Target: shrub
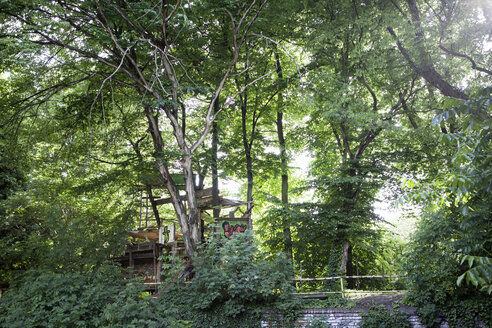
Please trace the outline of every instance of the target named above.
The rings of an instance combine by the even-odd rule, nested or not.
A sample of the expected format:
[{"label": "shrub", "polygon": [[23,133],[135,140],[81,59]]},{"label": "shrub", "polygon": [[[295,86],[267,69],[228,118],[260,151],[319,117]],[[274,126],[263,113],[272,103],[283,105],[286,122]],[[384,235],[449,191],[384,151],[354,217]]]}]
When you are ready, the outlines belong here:
[{"label": "shrub", "polygon": [[52,328],[75,327],[127,328],[134,327],[160,327],[181,328],[190,327],[187,322],[180,321],[162,315],[158,308],[158,303],[152,301],[150,296],[145,296],[143,285],[135,281],[131,283],[122,279],[121,270],[118,266],[105,265],[89,273],[54,273],[45,271],[33,270],[27,271],[3,296],[0,302],[0,327],[11,328],[37,328],[48,327]]},{"label": "shrub", "polygon": [[309,321],[307,326],[305,327],[308,328],[331,328],[331,326],[330,324],[326,322],[326,317],[315,317],[310,320]]},{"label": "shrub", "polygon": [[258,327],[267,312],[269,320],[286,325],[294,322],[300,302],[293,294],[294,290],[290,263],[284,257],[268,258],[257,250],[250,234],[245,234],[223,244],[213,240],[204,247],[194,263],[196,276],[190,283],[184,283],[177,278],[182,270],[182,266],[165,265],[164,270],[167,278],[161,288],[161,297],[153,300],[144,290],[144,286],[136,281],[130,281],[122,279],[121,268],[111,265],[106,265],[85,273],[70,272],[60,273],[30,269],[5,292],[0,302],[0,327],[11,328],[77,327],[98,328],[140,327],[155,328],[160,327],[179,328],[242,327],[246,328]]},{"label": "shrub", "polygon": [[[180,283],[175,279],[176,273],[171,272],[166,275],[171,278],[164,284],[163,291],[159,301],[166,304],[173,304],[173,308],[167,308],[168,314],[177,319],[193,321],[193,327],[258,327],[261,319],[267,316],[271,321],[294,322],[300,303],[299,299],[293,295],[295,290],[292,280],[292,268],[290,263],[281,255],[271,258],[258,251],[251,234],[247,233],[236,235],[225,243],[213,239],[203,247],[193,263],[195,267],[195,276],[189,284]],[[164,268],[172,272],[172,268]]]},{"label": "shrub", "polygon": [[[443,316],[451,327],[473,327],[476,318],[480,317],[488,326],[492,326],[492,315],[489,310],[492,306],[492,300],[486,292],[481,292],[471,285],[457,286],[457,278],[466,269],[466,265],[461,266],[457,256],[459,249],[471,248],[469,239],[462,238],[463,235],[468,234],[463,223],[459,221],[460,217],[456,212],[450,210],[438,212],[424,216],[419,224],[417,231],[407,253],[407,264],[408,278],[412,285],[412,289],[408,296],[408,300],[417,307],[417,312],[422,323],[429,327],[436,327],[440,322]],[[475,235],[475,240],[470,240],[478,243],[482,238],[479,231]],[[486,231],[490,225],[485,222],[479,226]]]},{"label": "shrub", "polygon": [[410,328],[411,324],[407,321],[408,317],[407,314],[400,312],[396,309],[391,313],[383,306],[373,306],[367,313],[362,315],[362,319],[360,323],[360,327],[367,328]]}]

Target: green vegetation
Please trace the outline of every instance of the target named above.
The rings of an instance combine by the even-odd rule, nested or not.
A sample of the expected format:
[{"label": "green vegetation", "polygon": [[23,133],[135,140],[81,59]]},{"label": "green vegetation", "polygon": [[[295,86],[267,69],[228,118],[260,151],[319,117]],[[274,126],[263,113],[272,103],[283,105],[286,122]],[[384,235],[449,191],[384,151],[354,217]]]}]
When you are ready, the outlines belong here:
[{"label": "green vegetation", "polygon": [[0,306],[0,326],[5,327],[160,327],[164,326],[179,327],[187,327],[179,322],[164,317],[156,303],[148,297],[142,296],[143,286],[137,283],[128,285],[121,279],[121,272],[116,267],[104,266],[87,274],[67,273],[62,274],[36,270],[29,270],[3,297]]},{"label": "green vegetation", "polygon": [[315,317],[309,321],[307,327],[310,328],[331,328],[331,325],[323,320],[323,318]]},{"label": "green vegetation", "polygon": [[[268,320],[275,324],[287,325],[294,321],[300,306],[299,299],[292,295],[293,287],[290,281],[291,273],[289,262],[281,256],[274,257],[258,252],[249,232],[235,237],[221,246],[215,239],[205,246],[201,253],[203,257],[195,262],[195,277],[192,284],[185,283],[178,278],[182,271],[182,264],[179,260],[175,265],[168,264],[164,268],[167,279],[160,288],[159,297],[152,299],[148,293],[144,293],[144,285],[139,281],[130,281],[123,279],[122,269],[114,265],[103,265],[85,274],[70,272],[58,273],[45,270],[27,270],[3,296],[0,305],[0,327],[191,327],[231,327],[241,325],[241,327],[258,327],[260,320]],[[270,311],[267,317],[262,312],[266,310]]]},{"label": "green vegetation", "polygon": [[[292,324],[300,308],[316,303],[322,306],[351,306],[338,297],[301,304],[292,295],[296,290],[292,278],[350,275],[407,275],[407,279],[346,279],[343,288],[371,290],[410,289],[406,302],[416,306],[423,322],[431,328],[444,317],[452,327],[470,327],[477,318],[492,327],[490,296],[492,292],[492,139],[491,35],[492,4],[488,1],[428,0],[282,0],[143,0],[139,1],[91,0],[0,0],[0,288],[9,287],[0,301],[0,327],[24,327],[203,327],[254,326],[268,314],[279,324]],[[157,227],[176,224],[180,244],[196,270],[193,280],[178,283],[179,258],[162,258],[162,296],[152,300],[138,283],[125,276],[117,263],[128,242],[127,230],[136,229],[143,210],[138,201],[145,195]],[[235,216],[249,222],[254,231],[224,243],[213,238],[214,220]],[[416,231],[398,234],[397,220],[377,213],[379,203],[400,203],[411,208]],[[303,292],[340,291],[339,280],[303,282]],[[230,192],[247,204],[233,214],[218,205]],[[204,214],[197,193],[210,186],[210,213]],[[376,309],[365,320],[376,325],[395,319]],[[226,191],[230,179],[241,184],[240,190]]]},{"label": "green vegetation", "polygon": [[363,314],[362,319],[360,323],[360,327],[367,328],[410,328],[411,324],[407,321],[408,315],[399,311],[400,310],[394,309],[391,314],[384,306],[373,306],[367,313]]}]

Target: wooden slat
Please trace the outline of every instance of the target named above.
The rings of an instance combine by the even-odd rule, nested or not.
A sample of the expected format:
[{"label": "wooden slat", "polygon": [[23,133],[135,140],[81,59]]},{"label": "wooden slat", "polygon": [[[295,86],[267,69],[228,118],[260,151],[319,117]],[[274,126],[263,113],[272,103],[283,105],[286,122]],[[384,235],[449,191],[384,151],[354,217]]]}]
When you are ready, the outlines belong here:
[{"label": "wooden slat", "polygon": [[342,292],[341,291],[329,292],[324,292],[320,291],[316,292],[292,293],[295,295],[315,295],[334,294],[374,294],[395,293],[405,293],[409,291],[407,290],[398,290],[378,291],[348,291],[346,290]]},{"label": "wooden slat", "polygon": [[[163,199],[159,199],[155,201],[156,205],[160,205],[172,203],[171,198],[165,198]],[[181,201],[182,200],[186,200],[186,196],[182,195],[184,196],[180,196]]]},{"label": "wooden slat", "polygon": [[201,190],[197,190],[195,193],[195,195],[197,199],[207,197],[212,197],[213,189],[214,188],[208,188]]},{"label": "wooden slat", "polygon": [[337,276],[331,277],[311,278],[295,278],[292,280],[297,281],[322,281],[326,280],[345,279],[350,279],[371,278],[398,278],[407,277],[404,275],[373,275],[371,276]]}]

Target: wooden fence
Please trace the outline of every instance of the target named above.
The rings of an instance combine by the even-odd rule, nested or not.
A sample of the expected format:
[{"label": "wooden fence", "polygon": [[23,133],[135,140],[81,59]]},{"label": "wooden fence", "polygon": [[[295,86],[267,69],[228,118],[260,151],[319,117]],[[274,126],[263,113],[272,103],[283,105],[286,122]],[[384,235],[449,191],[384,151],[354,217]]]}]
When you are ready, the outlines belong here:
[{"label": "wooden fence", "polygon": [[[373,294],[396,293],[402,293],[408,290],[392,290],[378,291],[344,290],[343,279],[370,279],[393,278],[403,278],[407,276],[403,275],[356,275],[354,276],[335,276],[331,277],[309,278],[296,278],[293,280],[300,283],[301,293],[294,293],[297,295],[318,295],[337,294],[341,294],[343,299],[344,296],[345,298],[345,294]],[[302,281],[318,281],[337,280],[338,278],[340,281],[340,291],[331,291],[325,292],[321,291],[313,292],[303,292],[303,288]]]}]

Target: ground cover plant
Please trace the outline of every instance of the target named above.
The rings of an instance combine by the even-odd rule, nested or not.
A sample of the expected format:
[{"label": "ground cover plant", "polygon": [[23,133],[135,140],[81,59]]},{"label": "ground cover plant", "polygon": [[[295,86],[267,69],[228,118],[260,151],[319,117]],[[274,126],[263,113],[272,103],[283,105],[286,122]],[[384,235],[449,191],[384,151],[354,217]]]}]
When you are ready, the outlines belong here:
[{"label": "ground cover plant", "polygon": [[[408,298],[429,327],[445,318],[451,327],[468,326],[479,319],[492,326],[488,311],[492,289],[491,195],[492,187],[492,79],[492,5],[491,1],[429,0],[280,0],[0,0],[0,289],[8,288],[0,302],[2,325],[18,325],[13,317],[25,315],[28,325],[130,326],[135,325],[227,326],[239,321],[254,327],[264,309],[274,319],[292,323],[297,309],[292,278],[363,275],[407,275],[408,279],[344,279],[344,290],[410,289]],[[125,252],[129,231],[142,227],[141,217],[150,218],[156,230],[174,225],[180,248],[198,270],[192,284],[179,284],[171,273],[165,294],[152,300],[105,264]],[[251,227],[253,235],[224,244],[215,239],[214,224],[240,217],[235,231],[230,225],[224,239]],[[303,282],[303,292],[340,291],[338,280]],[[336,298],[323,302],[328,307],[342,302]],[[54,312],[42,322],[40,314]]]},{"label": "ground cover plant", "polygon": [[184,327],[257,327],[263,319],[275,324],[289,325],[294,322],[300,306],[299,299],[293,295],[289,262],[282,256],[275,258],[265,258],[265,254],[259,253],[249,233],[234,237],[226,243],[214,241],[202,248],[203,259],[195,261],[195,278],[188,284],[178,278],[183,272],[183,264],[176,258],[176,265],[168,264],[164,269],[165,280],[160,288],[159,297],[153,298],[145,289],[141,281],[124,279],[121,268],[111,263],[87,272],[50,272],[46,270],[29,270],[17,278],[15,284],[4,294],[0,303],[0,327]]}]

